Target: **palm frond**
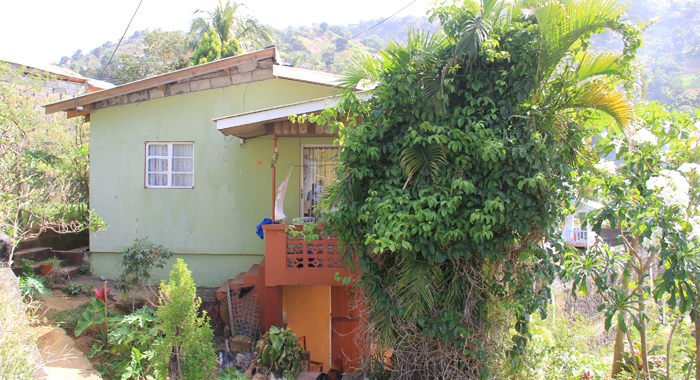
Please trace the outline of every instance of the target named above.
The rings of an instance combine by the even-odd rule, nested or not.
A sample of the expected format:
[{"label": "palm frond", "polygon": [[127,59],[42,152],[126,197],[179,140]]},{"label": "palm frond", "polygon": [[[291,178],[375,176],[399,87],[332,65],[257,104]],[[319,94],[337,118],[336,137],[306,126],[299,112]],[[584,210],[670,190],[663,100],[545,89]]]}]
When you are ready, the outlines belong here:
[{"label": "palm frond", "polygon": [[247,47],[247,51],[264,48],[263,47],[272,43],[271,30],[266,26],[253,19],[248,18],[243,20],[241,28],[236,33],[235,38],[238,39],[240,44]]},{"label": "palm frond", "polygon": [[465,53],[465,60],[469,61],[476,57],[482,44],[490,36],[493,24],[492,20],[480,16],[473,19],[466,20],[466,21],[463,25],[464,32],[455,47],[455,56],[457,56],[461,53]]},{"label": "palm frond", "polygon": [[610,89],[610,84],[603,80],[598,80],[590,82],[584,83],[573,89],[569,97],[559,109],[573,109],[586,108],[599,110],[608,114],[627,132],[631,121],[634,117],[634,106],[624,94],[614,89]]},{"label": "palm frond", "polygon": [[398,274],[397,303],[405,312],[405,316],[415,321],[418,317],[432,314],[439,295],[439,291],[444,280],[442,271],[439,266],[434,265],[430,265],[426,262],[409,259],[404,259],[400,266],[400,270]]},{"label": "palm frond", "polygon": [[618,76],[623,75],[623,54],[618,52],[610,51],[606,51],[598,53],[589,51],[578,53],[574,60],[578,63],[576,74],[579,81],[593,77],[603,75],[611,75]]},{"label": "palm frond", "polygon": [[609,27],[609,21],[619,18],[630,5],[624,4],[618,4],[616,0],[582,0],[569,2],[555,1],[550,1],[546,3],[536,11],[535,16],[540,26],[542,41],[540,46],[538,76],[540,80],[548,78],[558,64],[570,51],[571,47],[587,33],[592,33],[600,29]]},{"label": "palm frond", "polygon": [[400,159],[400,164],[408,177],[404,185],[403,189],[405,189],[411,179],[415,174],[421,170],[425,170],[429,171],[433,181],[436,181],[440,163],[447,165],[446,150],[444,146],[436,143],[432,143],[425,146],[417,144],[413,146],[403,149]]},{"label": "palm frond", "polygon": [[352,58],[349,66],[340,76],[341,78],[338,84],[345,92],[349,91],[352,92],[359,89],[368,89],[373,88],[375,84],[379,81],[382,70],[382,61],[379,57],[366,53],[362,53]]}]

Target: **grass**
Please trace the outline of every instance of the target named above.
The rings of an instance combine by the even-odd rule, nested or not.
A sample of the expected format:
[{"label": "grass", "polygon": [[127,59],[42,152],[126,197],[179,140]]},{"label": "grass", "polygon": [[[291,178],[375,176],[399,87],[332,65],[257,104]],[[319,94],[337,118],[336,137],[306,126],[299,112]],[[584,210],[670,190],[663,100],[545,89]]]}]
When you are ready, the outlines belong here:
[{"label": "grass", "polygon": [[59,324],[63,328],[67,330],[74,330],[76,326],[78,320],[88,306],[88,301],[82,304],[73,308],[59,311],[51,311],[47,312],[46,317],[49,322]]},{"label": "grass", "polygon": [[0,361],[4,378],[11,379],[35,379],[34,374],[42,362],[36,347],[37,330],[29,324],[37,320],[33,307],[24,303],[17,289],[9,284],[15,278],[9,278],[10,274],[0,272]]}]

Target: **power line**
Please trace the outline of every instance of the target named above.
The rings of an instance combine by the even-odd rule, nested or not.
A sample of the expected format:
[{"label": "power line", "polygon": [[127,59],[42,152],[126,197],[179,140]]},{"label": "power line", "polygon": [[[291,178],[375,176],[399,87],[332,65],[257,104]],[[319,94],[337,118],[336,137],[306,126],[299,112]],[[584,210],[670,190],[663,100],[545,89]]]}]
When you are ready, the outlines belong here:
[{"label": "power line", "polygon": [[102,71],[96,80],[100,80],[106,69],[109,65],[115,54],[122,42],[127,32],[137,13],[143,1],[144,0],[140,0],[140,1],[135,11],[124,32],[113,52],[108,62],[104,67]]},{"label": "power line", "polygon": [[356,34],[342,42],[341,45],[346,42],[370,30],[387,21],[392,18],[405,9],[417,1],[418,0],[413,0],[413,1],[402,8],[387,18],[368,28]]},{"label": "power line", "polygon": [[418,0],[414,0],[390,16],[373,25],[358,33],[346,39],[340,43],[336,43],[336,46],[311,56],[310,56],[309,60],[319,55],[321,55],[338,48],[338,46],[341,46],[347,42],[359,36],[376,27],[392,18],[416,2]]}]

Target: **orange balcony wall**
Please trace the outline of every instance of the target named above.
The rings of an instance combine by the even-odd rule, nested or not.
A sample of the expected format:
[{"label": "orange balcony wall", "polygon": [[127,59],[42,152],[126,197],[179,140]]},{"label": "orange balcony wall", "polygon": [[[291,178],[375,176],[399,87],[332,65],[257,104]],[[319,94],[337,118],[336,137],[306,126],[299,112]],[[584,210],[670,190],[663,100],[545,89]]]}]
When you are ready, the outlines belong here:
[{"label": "orange balcony wall", "polygon": [[[342,259],[339,251],[337,238],[330,236],[308,242],[302,237],[295,237],[285,232],[289,225],[263,225],[265,232],[265,258],[266,264],[265,287],[288,285],[325,285],[334,286],[341,285],[335,280],[336,274],[345,277],[350,275],[348,270],[343,266]],[[291,226],[297,230],[301,230],[302,226]]]}]

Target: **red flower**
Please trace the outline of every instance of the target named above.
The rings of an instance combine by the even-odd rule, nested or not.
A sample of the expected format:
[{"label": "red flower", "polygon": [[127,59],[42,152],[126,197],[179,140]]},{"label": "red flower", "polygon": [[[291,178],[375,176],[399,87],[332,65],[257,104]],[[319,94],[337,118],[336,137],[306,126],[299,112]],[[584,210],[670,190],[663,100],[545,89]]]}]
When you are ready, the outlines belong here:
[{"label": "red flower", "polygon": [[94,287],[94,292],[96,297],[100,299],[104,302],[106,303],[107,301],[107,297],[108,297],[111,290],[112,289],[106,289],[104,285],[101,290],[101,292],[95,285]]}]

